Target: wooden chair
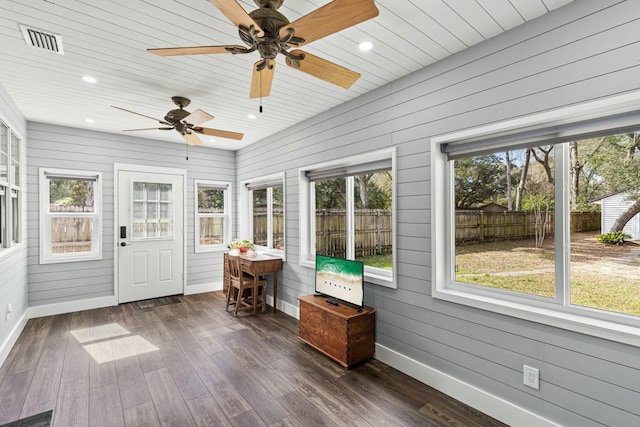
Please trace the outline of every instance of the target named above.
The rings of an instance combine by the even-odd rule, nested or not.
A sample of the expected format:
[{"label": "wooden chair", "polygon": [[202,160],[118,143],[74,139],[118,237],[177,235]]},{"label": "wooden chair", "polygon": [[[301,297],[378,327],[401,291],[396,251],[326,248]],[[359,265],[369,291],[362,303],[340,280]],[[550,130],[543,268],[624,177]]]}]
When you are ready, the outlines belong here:
[{"label": "wooden chair", "polygon": [[227,293],[226,304],[226,312],[230,304],[235,304],[234,316],[237,316],[238,311],[252,310],[254,314],[257,312],[258,296],[259,294],[262,305],[262,310],[266,310],[266,281],[262,279],[258,279],[256,296],[253,292],[254,288],[254,277],[242,271],[240,257],[236,255],[228,255],[229,282],[230,286]]}]

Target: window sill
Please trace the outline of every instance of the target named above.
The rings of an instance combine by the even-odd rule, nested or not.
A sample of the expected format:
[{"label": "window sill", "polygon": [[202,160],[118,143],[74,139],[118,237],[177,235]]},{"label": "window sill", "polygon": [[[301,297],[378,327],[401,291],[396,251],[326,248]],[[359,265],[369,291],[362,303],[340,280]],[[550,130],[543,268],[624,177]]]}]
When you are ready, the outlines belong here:
[{"label": "window sill", "polygon": [[228,246],[224,244],[219,245],[203,246],[196,246],[194,250],[195,253],[208,253],[221,252],[225,252],[229,250]]},{"label": "window sill", "polygon": [[76,262],[91,261],[102,260],[103,258],[101,254],[92,254],[85,256],[78,256],[77,254],[73,256],[64,256],[56,257],[40,258],[40,264],[48,264],[65,263]]},{"label": "window sill", "polygon": [[286,260],[286,252],[285,250],[273,249],[261,246],[256,246],[255,249],[256,252],[261,254],[265,254],[280,258],[285,262]]},{"label": "window sill", "polygon": [[640,327],[633,326],[580,314],[581,311],[585,313],[590,312],[591,308],[572,306],[566,311],[561,311],[559,305],[557,310],[549,308],[529,305],[481,295],[471,294],[467,292],[449,289],[433,289],[434,298],[456,303],[488,311],[502,314],[538,323],[627,344],[640,347]]},{"label": "window sill", "polygon": [[15,252],[20,250],[20,249],[24,247],[24,243],[19,243],[17,244],[13,244],[11,247],[7,248],[0,248],[0,260],[5,257],[6,257]]}]

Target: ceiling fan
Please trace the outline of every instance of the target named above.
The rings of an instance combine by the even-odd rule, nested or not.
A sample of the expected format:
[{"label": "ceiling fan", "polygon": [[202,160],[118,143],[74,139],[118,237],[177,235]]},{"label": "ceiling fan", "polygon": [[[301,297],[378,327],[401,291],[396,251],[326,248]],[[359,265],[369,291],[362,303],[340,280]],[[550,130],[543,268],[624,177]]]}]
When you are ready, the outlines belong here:
[{"label": "ceiling fan", "polygon": [[159,119],[119,107],[113,106],[111,107],[149,118],[156,121],[165,126],[157,128],[129,129],[124,132],[152,130],[175,130],[182,135],[188,145],[199,145],[203,143],[201,139],[195,134],[201,134],[238,140],[242,139],[244,135],[240,133],[202,127],[200,125],[214,118],[213,116],[199,109],[191,113],[183,109],[189,105],[191,101],[185,97],[175,96],[171,99],[180,108],[171,110],[165,115],[164,119]]},{"label": "ceiling fan", "polygon": [[259,9],[247,13],[236,0],[210,0],[232,23],[238,27],[240,38],[248,47],[233,45],[162,48],[146,49],[151,53],[161,56],[168,56],[229,53],[242,54],[258,51],[261,59],[254,64],[249,98],[267,97],[270,93],[275,67],[275,58],[279,53],[285,56],[286,65],[347,89],[359,78],[360,74],[321,58],[298,49],[291,50],[360,23],[377,16],[379,12],[373,0],[334,0],[291,23],[283,14],[277,11],[285,0],[254,0]]}]

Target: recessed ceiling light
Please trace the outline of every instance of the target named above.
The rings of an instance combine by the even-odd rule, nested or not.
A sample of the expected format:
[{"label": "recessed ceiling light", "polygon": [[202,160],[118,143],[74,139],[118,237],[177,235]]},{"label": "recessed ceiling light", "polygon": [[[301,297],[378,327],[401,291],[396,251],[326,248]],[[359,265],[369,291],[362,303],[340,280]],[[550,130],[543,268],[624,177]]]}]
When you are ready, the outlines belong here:
[{"label": "recessed ceiling light", "polygon": [[85,121],[85,122],[90,123],[95,123],[95,120],[90,118],[86,118]]},{"label": "recessed ceiling light", "polygon": [[95,77],[91,76],[84,76],[83,75],[82,80],[88,83],[97,83],[97,79]]},{"label": "recessed ceiling light", "polygon": [[209,141],[210,142],[214,143],[216,140],[212,138],[210,138]]},{"label": "recessed ceiling light", "polygon": [[359,44],[359,49],[362,51],[369,51],[372,49],[373,45],[373,43],[369,41],[364,41]]},{"label": "recessed ceiling light", "polygon": [[255,119],[256,117],[257,116],[253,114],[249,114],[247,117],[250,119]]}]

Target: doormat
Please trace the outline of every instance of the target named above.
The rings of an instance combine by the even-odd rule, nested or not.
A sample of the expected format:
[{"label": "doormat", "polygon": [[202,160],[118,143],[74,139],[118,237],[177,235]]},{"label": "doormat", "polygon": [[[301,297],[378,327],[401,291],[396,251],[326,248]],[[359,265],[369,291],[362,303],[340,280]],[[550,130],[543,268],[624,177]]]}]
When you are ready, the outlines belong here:
[{"label": "doormat", "polygon": [[170,297],[165,297],[149,299],[148,300],[136,301],[132,303],[134,308],[139,310],[142,309],[147,309],[170,304],[180,303],[182,301],[176,296],[168,296]]},{"label": "doormat", "polygon": [[0,427],[48,427],[51,425],[52,417],[52,410],[50,410],[45,412],[11,422],[4,424],[0,425]]}]

